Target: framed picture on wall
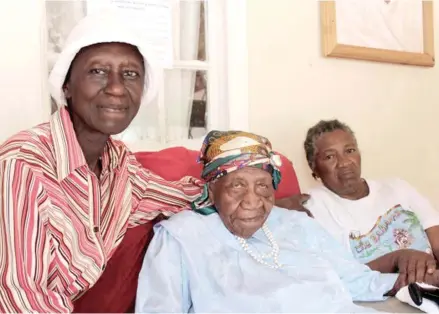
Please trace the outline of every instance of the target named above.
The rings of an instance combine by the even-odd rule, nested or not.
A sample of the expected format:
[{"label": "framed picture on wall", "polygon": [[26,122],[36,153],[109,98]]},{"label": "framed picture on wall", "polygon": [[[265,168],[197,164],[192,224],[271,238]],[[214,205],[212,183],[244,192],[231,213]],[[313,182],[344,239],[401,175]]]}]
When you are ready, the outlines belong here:
[{"label": "framed picture on wall", "polygon": [[322,48],[324,56],[329,57],[345,58],[411,65],[430,67],[435,66],[434,49],[433,1],[411,0],[334,0],[320,2]]}]

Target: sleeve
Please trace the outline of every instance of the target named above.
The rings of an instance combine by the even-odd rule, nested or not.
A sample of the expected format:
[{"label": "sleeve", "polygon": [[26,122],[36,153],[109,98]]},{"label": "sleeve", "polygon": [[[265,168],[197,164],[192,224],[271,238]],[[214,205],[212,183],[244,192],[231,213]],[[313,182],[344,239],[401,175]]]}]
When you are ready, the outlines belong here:
[{"label": "sleeve", "polygon": [[133,204],[134,209],[129,221],[130,228],[154,219],[161,214],[168,217],[185,209],[190,209],[190,203],[196,200],[201,194],[204,182],[196,178],[187,176],[178,181],[168,181],[142,167],[133,157],[131,162],[132,174]]},{"label": "sleeve", "polygon": [[420,194],[415,188],[405,181],[401,179],[397,179],[397,193],[402,196],[403,199],[408,199],[410,210],[415,213],[424,229],[425,230],[435,226],[439,226],[439,211],[433,207],[429,200]]},{"label": "sleeve", "polygon": [[346,287],[349,291],[354,301],[379,301],[387,299],[383,296],[392,289],[397,279],[398,274],[382,274],[376,271],[372,271],[369,267],[359,262],[340,244],[327,232],[313,220],[305,217],[307,222],[304,224],[310,238],[310,242],[314,242],[319,251],[318,254],[322,255],[333,267]]},{"label": "sleeve", "polygon": [[38,312],[42,313],[67,312],[72,311],[72,304],[67,296],[48,289],[47,285],[48,279],[48,267],[50,250],[44,223],[40,213],[46,199],[46,194],[32,170],[24,162],[13,160],[5,160],[0,163],[0,260],[0,312]]},{"label": "sleeve", "polygon": [[180,244],[162,227],[157,225],[156,233],[147,250],[139,276],[135,310],[136,313],[188,313],[192,305],[189,290],[189,281],[185,269]]}]

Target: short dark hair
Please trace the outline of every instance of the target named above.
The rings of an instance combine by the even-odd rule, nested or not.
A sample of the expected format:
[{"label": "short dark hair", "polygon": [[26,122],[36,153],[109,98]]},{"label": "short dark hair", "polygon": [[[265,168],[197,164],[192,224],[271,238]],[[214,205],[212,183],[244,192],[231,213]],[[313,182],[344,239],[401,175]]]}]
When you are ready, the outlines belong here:
[{"label": "short dark hair", "polygon": [[[321,120],[307,131],[306,138],[304,144],[304,148],[308,164],[312,171],[314,169],[315,155],[315,149],[316,151],[315,144],[316,140],[323,134],[330,132],[336,131],[337,130],[341,130],[346,132],[350,134],[355,138],[354,132],[352,130],[348,125],[336,119],[332,120]],[[315,177],[315,174],[312,175]]]}]

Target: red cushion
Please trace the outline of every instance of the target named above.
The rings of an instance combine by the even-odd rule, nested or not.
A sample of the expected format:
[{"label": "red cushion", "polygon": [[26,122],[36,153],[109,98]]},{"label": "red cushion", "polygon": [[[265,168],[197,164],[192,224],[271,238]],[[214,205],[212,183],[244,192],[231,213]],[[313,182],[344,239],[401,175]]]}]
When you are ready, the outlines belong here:
[{"label": "red cushion", "polygon": [[198,153],[197,151],[189,150],[183,147],[174,147],[155,152],[141,152],[134,154],[141,165],[167,180],[172,181],[176,181],[185,176],[190,176],[200,178],[202,170],[202,164],[197,163]]},{"label": "red cushion", "polygon": [[95,285],[90,289],[73,304],[75,313],[133,313],[136,293],[138,276],[140,271],[147,246],[151,240],[153,235],[153,223],[148,223],[134,228],[128,229],[122,242],[108,262],[106,269]]},{"label": "red cushion", "polygon": [[[137,286],[137,281],[146,249],[151,239],[153,222],[134,228],[128,230],[122,242],[108,263],[105,271],[96,284],[74,303],[74,312],[89,313],[124,313],[133,311]],[[187,175],[200,178],[202,165],[197,163],[198,152],[181,147],[174,147],[157,152],[142,152],[135,154],[138,161],[146,168],[170,181],[175,181]],[[283,198],[300,193],[298,181],[292,164],[285,156],[281,155],[283,164],[281,168],[282,179],[276,194],[276,198]]]},{"label": "red cushion", "polygon": [[[166,179],[175,181],[187,175],[199,178],[201,177],[202,165],[197,163],[198,151],[189,150],[183,147],[173,147],[157,152],[140,152],[135,154],[138,161],[146,168]],[[282,198],[294,195],[300,193],[300,189],[295,171],[290,160],[280,153],[282,164],[281,169],[282,179],[276,192],[276,198]]]},{"label": "red cushion", "polygon": [[298,181],[292,162],[288,158],[283,155],[279,153],[282,161],[282,165],[280,168],[282,178],[277,190],[275,194],[276,199],[288,197],[301,193],[300,188]]}]

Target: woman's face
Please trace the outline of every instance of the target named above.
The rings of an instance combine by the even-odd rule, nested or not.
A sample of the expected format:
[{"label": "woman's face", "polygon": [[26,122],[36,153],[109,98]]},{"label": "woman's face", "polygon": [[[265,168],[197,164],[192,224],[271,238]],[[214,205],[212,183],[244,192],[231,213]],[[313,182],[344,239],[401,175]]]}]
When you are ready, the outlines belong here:
[{"label": "woman's face", "polygon": [[118,134],[127,128],[137,113],[140,105],[144,86],[145,69],[142,56],[136,47],[121,43],[103,43],[90,46],[83,49],[76,56],[72,64],[69,78],[64,87],[65,96],[69,101],[70,110],[75,129],[81,128],[107,135]]},{"label": "woman's face", "polygon": [[214,204],[226,228],[234,235],[244,238],[249,238],[263,225],[272,209],[274,202],[274,191],[271,174],[264,170],[253,167],[246,167],[228,174],[209,185],[209,195],[211,200]]},{"label": "woman's face", "polygon": [[361,183],[361,156],[355,138],[349,133],[342,130],[337,130],[325,133],[320,136],[315,143],[316,150],[315,155],[315,167],[313,171],[322,181],[324,185],[337,194],[341,196],[348,195],[357,188],[359,183]]}]

